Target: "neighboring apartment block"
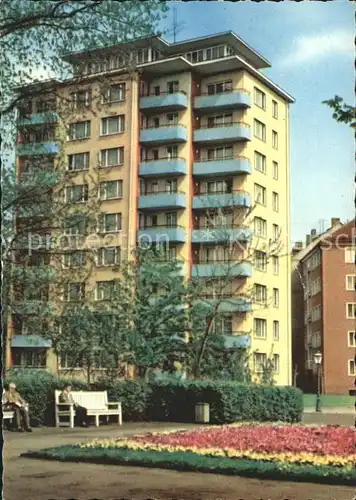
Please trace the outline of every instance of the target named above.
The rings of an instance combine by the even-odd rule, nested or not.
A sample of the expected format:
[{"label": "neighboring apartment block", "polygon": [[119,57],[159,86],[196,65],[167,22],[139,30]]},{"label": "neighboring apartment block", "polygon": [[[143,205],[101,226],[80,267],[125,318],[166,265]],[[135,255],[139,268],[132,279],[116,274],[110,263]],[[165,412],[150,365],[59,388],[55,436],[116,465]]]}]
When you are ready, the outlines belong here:
[{"label": "neighboring apartment block", "polygon": [[[293,363],[299,373],[299,386],[306,391],[315,389],[316,379],[316,370],[313,359],[317,351],[322,352],[322,392],[328,394],[347,394],[354,389],[354,383],[356,375],[355,364],[356,342],[356,302],[355,231],[354,220],[342,226],[339,219],[332,219],[331,228],[319,237],[313,231],[306,247],[295,253],[295,265],[293,273],[292,287],[294,291],[292,308],[293,326]],[[304,305],[297,308],[297,304]]]},{"label": "neighboring apartment block", "polygon": [[[41,95],[26,103],[26,128],[17,147],[19,178],[25,173],[26,160],[42,156],[48,159],[62,157],[72,177],[65,196],[87,203],[91,197],[91,180],[88,172],[96,176],[100,184],[100,217],[98,233],[110,236],[110,250],[102,249],[95,269],[84,287],[95,289],[95,299],[99,300],[104,293],[105,283],[113,279],[112,268],[144,238],[150,238],[153,243],[169,239],[169,257],[183,260],[185,277],[204,280],[220,274],[229,264],[219,230],[243,244],[252,237],[251,248],[255,249],[253,262],[242,262],[234,273],[227,308],[219,325],[222,334],[239,339],[241,347],[250,347],[251,367],[257,378],[268,358],[273,360],[275,381],[280,385],[291,384],[291,325],[289,237],[290,233],[289,166],[289,105],[294,99],[261,72],[271,64],[232,32],[170,44],[156,36],[86,53],[68,54],[64,59],[73,66],[74,78],[57,84],[59,96],[70,103],[65,123],[69,133],[61,148],[54,138],[54,130],[46,121]],[[12,337],[9,341],[8,365],[39,365],[55,370],[47,343],[35,348],[26,342],[26,336],[12,327]],[[246,301],[234,300],[235,289],[246,290]],[[66,295],[85,293],[74,284]],[[102,97],[95,111],[91,103],[96,94]],[[206,295],[214,298],[214,285],[210,283]],[[107,82],[104,93],[100,85],[104,76]],[[55,102],[44,110],[56,110]],[[278,241],[274,254],[269,250]],[[235,258],[244,259],[242,250]]]}]

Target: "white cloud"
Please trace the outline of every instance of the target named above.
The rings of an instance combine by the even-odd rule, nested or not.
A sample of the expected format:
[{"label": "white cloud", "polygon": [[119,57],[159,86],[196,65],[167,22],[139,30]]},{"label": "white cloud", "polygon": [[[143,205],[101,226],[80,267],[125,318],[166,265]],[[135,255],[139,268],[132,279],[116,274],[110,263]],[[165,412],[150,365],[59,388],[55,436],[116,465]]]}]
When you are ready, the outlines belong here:
[{"label": "white cloud", "polygon": [[305,63],[316,62],[320,59],[339,54],[354,54],[354,47],[353,34],[347,31],[341,30],[332,32],[308,35],[303,35],[296,37],[289,51],[284,56],[279,65],[288,66]]}]

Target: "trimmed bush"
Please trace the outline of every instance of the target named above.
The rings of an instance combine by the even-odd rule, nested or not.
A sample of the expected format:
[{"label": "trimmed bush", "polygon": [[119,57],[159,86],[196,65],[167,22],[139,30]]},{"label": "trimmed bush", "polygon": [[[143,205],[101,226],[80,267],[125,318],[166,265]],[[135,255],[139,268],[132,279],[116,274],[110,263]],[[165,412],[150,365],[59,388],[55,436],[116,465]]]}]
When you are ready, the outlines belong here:
[{"label": "trimmed bush", "polygon": [[303,401],[301,391],[292,387],[273,387],[250,384],[238,384],[233,382],[201,381],[157,381],[148,383],[139,380],[135,381],[103,382],[90,385],[73,379],[58,379],[47,372],[35,370],[9,370],[5,382],[14,381],[23,397],[29,404],[32,425],[54,425],[54,389],[61,389],[69,382],[75,390],[107,390],[109,401],[122,401],[123,417],[126,421],[140,421],[144,420],[157,421],[194,422],[195,403],[204,402],[210,404],[210,421],[213,425],[243,421],[275,421],[296,422],[301,420],[303,409]]},{"label": "trimmed bush", "polygon": [[148,415],[150,420],[162,420],[188,422],[194,421],[195,404],[201,402],[210,403],[210,421],[214,424],[230,423],[240,421],[277,421],[296,422],[301,420],[303,409],[302,392],[292,387],[270,387],[251,384],[246,385],[229,382],[201,381],[185,381],[187,382],[151,383],[152,396],[149,402]]}]

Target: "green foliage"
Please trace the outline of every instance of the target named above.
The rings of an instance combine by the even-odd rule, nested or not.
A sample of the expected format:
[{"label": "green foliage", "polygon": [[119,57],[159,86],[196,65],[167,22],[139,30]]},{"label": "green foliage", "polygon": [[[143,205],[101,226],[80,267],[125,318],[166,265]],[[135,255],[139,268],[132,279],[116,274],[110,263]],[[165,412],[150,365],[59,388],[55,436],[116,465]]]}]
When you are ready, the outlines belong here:
[{"label": "green foliage", "polygon": [[106,464],[154,467],[184,471],[190,471],[229,475],[235,475],[255,478],[316,483],[354,485],[356,481],[356,470],[329,466],[319,466],[250,460],[246,459],[234,459],[226,457],[212,457],[199,455],[192,452],[172,452],[136,451],[117,448],[80,448],[79,446],[68,445],[59,447],[47,449],[36,452],[25,453],[24,456],[31,458],[48,459],[56,459],[61,461],[78,462],[86,462]]},{"label": "green foliage", "polygon": [[326,100],[321,103],[326,105],[334,111],[332,115],[333,119],[340,123],[344,123],[348,125],[353,128],[356,128],[356,110],[355,106],[348,105],[344,102],[342,97],[335,95],[333,99]]},{"label": "green foliage", "polygon": [[302,394],[300,390],[290,387],[269,387],[250,384],[239,384],[231,382],[191,381],[186,382],[156,383],[151,384],[152,395],[148,410],[149,420],[160,420],[194,422],[194,414],[195,404],[201,402],[210,403],[210,422],[214,424],[221,424],[242,421],[282,421],[293,422],[300,421],[303,409]]}]

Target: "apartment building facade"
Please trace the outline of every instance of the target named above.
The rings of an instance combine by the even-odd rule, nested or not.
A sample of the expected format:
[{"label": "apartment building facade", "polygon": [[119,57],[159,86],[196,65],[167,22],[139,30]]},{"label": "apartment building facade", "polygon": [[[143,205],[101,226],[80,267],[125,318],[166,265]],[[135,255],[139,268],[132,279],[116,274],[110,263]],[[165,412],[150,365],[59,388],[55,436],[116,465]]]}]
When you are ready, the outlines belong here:
[{"label": "apartment building facade", "polygon": [[[100,217],[98,233],[110,238],[109,249],[102,245],[96,267],[85,283],[85,289],[94,289],[94,298],[99,301],[105,294],[105,287],[113,278],[113,269],[143,241],[169,242],[169,257],[181,259],[186,279],[210,280],[207,296],[214,298],[213,278],[219,279],[228,269],[231,274],[231,291],[227,295],[228,304],[223,312],[223,334],[251,351],[251,368],[257,379],[268,359],[273,359],[276,382],[281,385],[291,384],[291,326],[289,236],[290,232],[289,189],[289,105],[294,99],[262,73],[270,63],[231,32],[170,44],[156,36],[86,53],[69,54],[63,58],[73,67],[73,79],[55,83],[60,100],[69,103],[65,123],[66,137],[60,146],[48,130],[48,113],[44,113],[41,94],[26,104],[26,141],[20,129],[20,143],[17,147],[19,181],[28,159],[45,157],[62,158],[64,166],[72,175],[66,196],[89,202],[94,182],[99,183]],[[65,368],[54,359],[47,342],[36,348],[27,342],[26,336],[11,327],[8,348],[8,366],[37,364],[36,349],[41,349],[41,364],[54,372]],[[226,253],[226,237],[240,244],[232,257]],[[244,261],[246,242],[254,258]],[[77,282],[69,289],[79,294],[84,290]],[[234,298],[235,290],[244,291],[246,299]],[[93,96],[99,96],[99,104],[93,109]],[[45,132],[35,133],[41,125]]]},{"label": "apartment building facade", "polygon": [[[302,287],[301,292],[303,299],[303,306],[297,312],[294,308],[293,323],[293,364],[297,364],[300,375],[300,387],[306,391],[316,389],[316,369],[313,358],[317,351],[322,352],[322,392],[326,394],[348,394],[354,391],[356,342],[355,331],[356,320],[355,285],[355,249],[354,220],[342,226],[339,219],[333,219],[331,228],[319,237],[312,235],[313,240],[302,250],[296,255],[298,274]],[[303,337],[297,333],[299,323],[304,323]],[[299,300],[295,295],[293,300]],[[301,357],[304,349],[304,358]]]}]

